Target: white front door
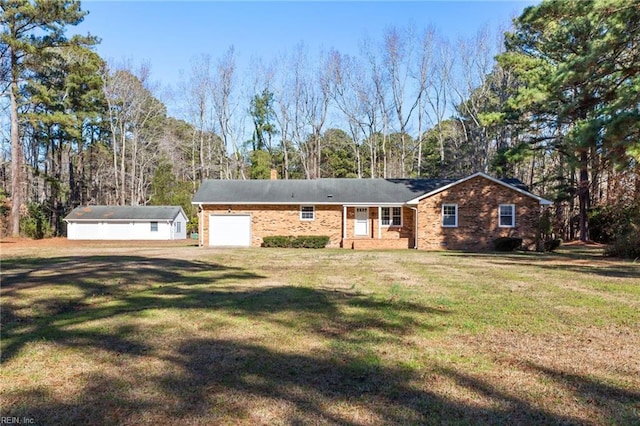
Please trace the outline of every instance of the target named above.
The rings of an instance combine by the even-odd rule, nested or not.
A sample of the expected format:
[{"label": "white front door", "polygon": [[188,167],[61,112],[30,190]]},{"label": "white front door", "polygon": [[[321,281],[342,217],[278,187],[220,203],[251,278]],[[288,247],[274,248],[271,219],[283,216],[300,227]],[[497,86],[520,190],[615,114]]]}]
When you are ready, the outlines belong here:
[{"label": "white front door", "polygon": [[357,207],[355,215],[355,227],[354,232],[355,236],[369,236],[369,208],[363,208]]}]

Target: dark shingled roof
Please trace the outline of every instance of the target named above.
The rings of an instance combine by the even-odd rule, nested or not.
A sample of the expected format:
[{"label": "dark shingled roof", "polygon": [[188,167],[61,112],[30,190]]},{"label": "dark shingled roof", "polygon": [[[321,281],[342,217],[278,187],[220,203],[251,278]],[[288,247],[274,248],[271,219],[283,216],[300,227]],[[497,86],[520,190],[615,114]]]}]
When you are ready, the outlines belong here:
[{"label": "dark shingled roof", "polygon": [[455,179],[316,179],[314,180],[208,180],[204,182],[194,196],[192,202],[199,203],[226,204],[279,203],[303,204],[307,203],[322,204],[376,203],[401,204],[427,193],[431,192],[456,181]]},{"label": "dark shingled roof", "polygon": [[155,220],[161,221],[165,220],[174,220],[183,209],[179,206],[79,206],[69,213],[65,220]]},{"label": "dark shingled roof", "polygon": [[503,178],[499,180],[501,181],[515,187],[527,192],[529,192],[529,188],[521,181],[519,179],[513,178]]},{"label": "dark shingled roof", "polygon": [[463,179],[445,179],[441,178],[421,179],[326,179],[304,180],[208,180],[204,181],[192,199],[192,203],[197,204],[339,204],[403,204],[452,185],[479,176],[507,185],[538,200],[544,204],[552,203],[528,192],[528,188],[518,179],[510,178],[497,180],[482,173],[476,173]]}]

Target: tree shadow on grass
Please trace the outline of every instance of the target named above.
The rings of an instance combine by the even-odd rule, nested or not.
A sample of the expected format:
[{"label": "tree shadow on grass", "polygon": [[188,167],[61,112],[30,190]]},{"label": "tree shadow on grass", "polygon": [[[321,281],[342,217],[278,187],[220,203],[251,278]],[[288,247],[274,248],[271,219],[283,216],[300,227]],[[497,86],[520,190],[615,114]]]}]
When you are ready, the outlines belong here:
[{"label": "tree shadow on grass", "polygon": [[640,424],[640,390],[635,391],[631,390],[621,389],[594,379],[589,377],[584,377],[576,374],[554,369],[534,363],[528,362],[525,367],[542,374],[562,386],[571,389],[576,396],[590,405],[594,404],[602,410],[607,410],[607,417],[611,419],[613,424]]},{"label": "tree shadow on grass", "polygon": [[[498,388],[489,382],[446,368],[437,369],[440,376],[454,381],[461,387],[489,398],[492,404],[482,406],[430,390],[432,375],[422,376],[410,369],[374,363],[362,356],[335,356],[331,353],[297,354],[271,350],[258,345],[235,341],[208,339],[192,339],[181,343],[167,360],[173,367],[169,371],[147,379],[144,383],[134,383],[128,378],[100,374],[91,376],[82,393],[83,399],[77,402],[52,401],[49,395],[40,395],[31,406],[13,410],[12,415],[33,417],[37,419],[61,418],[76,424],[117,424],[143,422],[152,423],[161,419],[173,423],[221,424],[251,424],[273,421],[283,424],[332,424],[349,425],[372,424],[486,424],[556,424],[573,425],[584,424],[583,420],[549,412]],[[268,412],[266,419],[255,413],[261,410]],[[135,396],[140,395],[160,395],[157,399]]]},{"label": "tree shadow on grass", "polygon": [[[396,424],[517,424],[518,420],[533,421],[538,424],[577,423],[571,419],[546,412],[495,388],[490,383],[461,383],[466,388],[478,388],[481,384],[495,402],[505,403],[503,408],[480,408],[474,405],[448,399],[442,395],[429,390],[429,378],[418,374],[412,369],[386,365],[364,356],[329,353],[308,356],[277,352],[255,345],[215,340],[194,340],[184,344],[178,351],[178,357],[173,361],[185,373],[167,376],[163,381],[165,390],[182,389],[195,398],[182,401],[179,411],[170,414],[177,417],[182,412],[208,412],[217,409],[206,402],[212,400],[211,389],[221,389],[230,396],[239,393],[279,403],[285,402],[293,408],[289,418],[283,419],[288,424],[328,423],[337,424],[360,424],[350,416],[352,410],[332,410],[332,408],[347,405],[366,407],[375,423]],[[460,379],[461,375],[453,370],[439,369],[448,378]]]},{"label": "tree shadow on grass", "polygon": [[[379,354],[357,352],[366,345],[347,350],[329,345],[312,353],[284,348],[277,350],[248,340],[192,337],[171,340],[167,348],[148,347],[135,336],[136,328],[126,322],[128,315],[149,309],[211,309],[257,321],[273,321],[306,338],[324,338],[337,343],[365,343],[376,334],[386,340],[425,329],[436,329],[447,311],[416,304],[355,293],[330,291],[288,285],[263,287],[252,283],[263,276],[241,268],[231,268],[213,263],[139,257],[90,256],[62,258],[9,265],[3,277],[3,305],[2,314],[3,362],[14,358],[25,344],[43,339],[84,351],[101,350],[116,355],[103,370],[74,377],[83,383],[71,396],[57,397],[52,389],[39,387],[14,391],[9,397],[20,404],[6,404],[4,415],[33,417],[38,424],[111,424],[171,422],[198,423],[256,423],[255,409],[270,411],[279,422],[287,424],[526,424],[578,424],[584,422],[547,411],[502,390],[488,381],[446,368],[436,369],[440,375],[490,399],[494,404],[484,407],[432,390],[431,377],[414,368],[388,364]],[[53,286],[74,291],[54,300],[45,293],[26,309],[20,302],[23,295]],[[111,330],[73,327],[91,321],[122,316],[124,324]],[[592,392],[587,379],[576,376],[579,392]],[[148,361],[162,367],[148,370],[142,366]],[[359,410],[366,420],[359,420],[352,410]],[[93,303],[106,297],[111,303]]]},{"label": "tree shadow on grass", "polygon": [[25,344],[38,340],[50,340],[71,346],[90,346],[120,353],[141,354],[145,348],[125,337],[134,331],[124,328],[111,332],[77,330],[72,327],[92,321],[108,319],[121,315],[133,314],[149,309],[174,308],[189,309],[209,306],[218,284],[228,281],[240,282],[261,278],[258,274],[241,269],[206,262],[132,256],[74,256],[40,259],[13,259],[3,262],[2,287],[2,308],[0,315],[2,345],[1,362],[4,363],[16,355]]},{"label": "tree shadow on grass", "polygon": [[[640,399],[640,393],[617,388],[595,381],[590,377],[567,373],[531,363],[525,363],[524,368],[539,373],[555,381],[563,387],[571,390],[575,399],[583,401],[588,405],[597,404],[596,409],[607,422],[613,424],[637,424],[640,420],[640,411],[637,403]],[[502,404],[507,408],[503,411],[508,417],[493,417],[489,410],[482,414],[482,421],[475,419],[472,423],[505,424],[596,424],[600,421],[592,418],[593,423],[582,420],[573,419],[569,416],[563,416],[551,415],[543,410],[533,407],[531,403],[499,389],[478,377],[461,373],[450,368],[440,368],[440,372],[456,381],[457,384]]]},{"label": "tree shadow on grass", "polygon": [[22,290],[32,287],[47,285],[74,286],[86,294],[109,294],[120,291],[125,292],[128,284],[139,284],[145,282],[195,284],[209,282],[209,277],[198,274],[223,271],[231,274],[234,270],[240,274],[247,272],[239,268],[232,268],[202,261],[190,261],[178,259],[135,256],[69,256],[63,257],[22,259],[18,258],[3,261],[3,292],[9,293],[15,290]]},{"label": "tree shadow on grass", "polygon": [[[522,252],[508,253],[493,252],[489,253],[474,253],[448,252],[441,255],[451,257],[465,257],[486,259],[489,263],[504,266],[513,266],[519,264],[530,266],[534,265],[543,269],[558,271],[570,271],[575,273],[615,278],[636,278],[640,285],[640,264],[622,260],[607,258],[592,253],[587,255],[581,252],[551,253]],[[593,261],[592,265],[588,261]]]},{"label": "tree shadow on grass", "polygon": [[636,283],[640,286],[640,264],[636,265],[629,263],[602,264],[586,265],[569,262],[558,263],[541,261],[534,264],[531,260],[527,261],[523,259],[515,259],[517,260],[503,261],[491,260],[489,263],[502,266],[512,266],[515,264],[522,263],[528,266],[535,266],[544,270],[555,271],[570,272],[583,275],[590,275],[609,278],[637,279]]},{"label": "tree shadow on grass", "polygon": [[569,264],[551,265],[553,264],[540,264],[539,267],[543,269],[559,271],[569,271],[575,273],[589,275],[595,275],[608,278],[626,278],[638,280],[635,283],[640,286],[640,265],[627,264],[619,263],[621,264],[609,265],[588,266],[583,265]]},{"label": "tree shadow on grass", "polygon": [[[247,270],[208,262],[128,256],[81,256],[19,261],[5,265],[1,292],[3,300],[1,314],[2,364],[11,359],[29,342],[47,340],[74,347],[91,347],[113,352],[140,355],[146,353],[146,347],[128,336],[136,335],[136,329],[122,327],[115,330],[103,327],[87,328],[81,326],[96,321],[131,316],[153,309],[211,309],[268,321],[299,331],[340,338],[355,343],[371,338],[366,332],[374,329],[389,336],[400,336],[417,327],[428,330],[432,325],[419,323],[416,317],[424,314],[445,315],[448,311],[400,301],[387,301],[364,295],[288,285],[266,287],[249,284],[263,276]],[[339,307],[352,308],[355,312],[348,316],[341,314]],[[291,315],[273,315],[278,313],[291,313]]]}]

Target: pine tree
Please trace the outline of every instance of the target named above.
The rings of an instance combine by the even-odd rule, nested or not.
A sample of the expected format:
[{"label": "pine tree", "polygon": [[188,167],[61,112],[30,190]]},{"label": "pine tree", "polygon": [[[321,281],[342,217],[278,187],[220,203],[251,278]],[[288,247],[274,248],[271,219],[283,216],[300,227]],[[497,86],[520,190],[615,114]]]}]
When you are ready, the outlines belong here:
[{"label": "pine tree", "polygon": [[19,118],[18,109],[22,99],[21,87],[33,71],[34,66],[40,62],[43,56],[51,53],[49,49],[75,43],[66,38],[64,33],[67,26],[80,24],[86,14],[80,7],[80,2],[75,0],[0,0],[0,23],[2,23],[1,42],[7,46],[9,51],[9,68],[11,128],[11,156],[12,160],[11,171],[12,176],[11,191],[12,204],[10,216],[11,235],[19,236],[20,209],[23,202],[22,190],[24,179],[22,168],[23,158],[19,129]]}]

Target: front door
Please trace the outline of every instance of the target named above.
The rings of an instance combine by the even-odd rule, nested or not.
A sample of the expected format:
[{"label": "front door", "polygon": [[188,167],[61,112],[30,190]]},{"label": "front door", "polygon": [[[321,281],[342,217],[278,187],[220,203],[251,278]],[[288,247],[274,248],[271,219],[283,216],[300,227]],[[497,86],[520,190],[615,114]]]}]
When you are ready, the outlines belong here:
[{"label": "front door", "polygon": [[354,232],[355,236],[369,236],[369,208],[356,208],[355,221],[355,227]]}]

